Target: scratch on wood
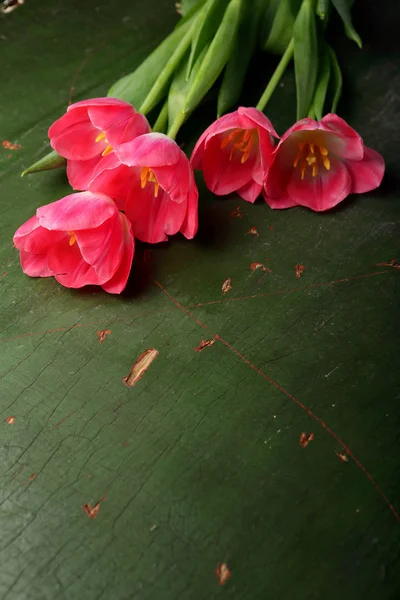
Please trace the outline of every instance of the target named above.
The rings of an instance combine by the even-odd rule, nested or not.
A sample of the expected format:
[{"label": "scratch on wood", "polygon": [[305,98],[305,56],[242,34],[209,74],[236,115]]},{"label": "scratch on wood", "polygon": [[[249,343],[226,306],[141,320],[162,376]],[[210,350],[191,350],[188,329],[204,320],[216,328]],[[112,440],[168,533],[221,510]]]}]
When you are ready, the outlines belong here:
[{"label": "scratch on wood", "polygon": [[387,262],[378,263],[374,266],[378,266],[391,267],[396,269],[400,269],[400,264],[394,259],[391,260],[393,261]]},{"label": "scratch on wood", "polygon": [[302,264],[296,264],[295,266],[296,278],[300,278],[305,269],[305,266]]},{"label": "scratch on wood", "polygon": [[106,337],[106,336],[111,334],[111,332],[108,328],[107,330],[103,330],[96,332],[96,334],[98,337],[99,344],[102,344],[104,341]]},{"label": "scratch on wood", "polygon": [[77,410],[75,410],[70,413],[70,414],[63,418],[53,426],[53,429],[55,429],[57,428],[73,415],[76,411]]},{"label": "scratch on wood", "polygon": [[223,283],[221,288],[223,293],[224,295],[232,289],[231,281],[231,279],[229,276]]},{"label": "scratch on wood", "polygon": [[250,228],[249,231],[246,232],[246,235],[252,234],[254,237],[258,237],[259,235],[259,233],[256,227],[254,226]]},{"label": "scratch on wood", "polygon": [[227,564],[224,562],[217,566],[216,570],[216,574],[218,579],[218,583],[223,586],[231,576],[231,572]]},{"label": "scratch on wood", "polygon": [[15,418],[14,416],[10,416],[5,419],[8,424],[13,425],[15,422]]},{"label": "scratch on wood", "polygon": [[196,347],[193,349],[197,352],[201,352],[203,349],[212,345],[215,343],[215,339],[214,338],[210,340],[201,340],[200,345]]},{"label": "scratch on wood", "polygon": [[302,448],[306,448],[310,442],[314,439],[314,434],[312,433],[308,433],[302,432],[300,436],[299,443]]},{"label": "scratch on wood", "polygon": [[124,377],[122,380],[124,384],[128,387],[134,387],[148,369],[159,353],[156,349],[150,348],[143,352],[134,363],[128,376]]}]

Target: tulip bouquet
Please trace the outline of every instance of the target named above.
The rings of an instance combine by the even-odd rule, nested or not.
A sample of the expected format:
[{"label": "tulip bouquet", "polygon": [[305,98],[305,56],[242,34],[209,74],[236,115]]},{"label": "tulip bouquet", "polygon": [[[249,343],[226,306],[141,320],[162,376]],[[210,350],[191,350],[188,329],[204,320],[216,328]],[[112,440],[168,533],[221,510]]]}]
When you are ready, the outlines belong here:
[{"label": "tulip bouquet", "polygon": [[[351,22],[351,0],[184,0],[176,6],[182,17],[174,30],[133,73],[125,76],[112,86],[107,97],[90,99],[75,103],[48,129],[52,152],[22,174],[60,167],[65,164],[69,183],[76,192],[56,202],[37,209],[36,214],[18,229],[14,237],[24,272],[30,276],[43,277],[54,276],[63,286],[76,288],[95,283],[110,293],[120,293],[126,285],[134,253],[134,239],[156,244],[179,232],[189,239],[195,236],[197,229],[198,194],[193,169],[201,169],[207,186],[216,196],[236,193],[251,204],[261,195],[272,210],[303,206],[318,212],[331,209],[350,194],[366,192],[379,186],[384,173],[384,162],[382,156],[364,145],[361,136],[335,113],[342,85],[340,68],[333,48],[327,43],[325,33],[330,16],[336,13],[342,19],[347,35],[361,47],[361,41]],[[297,122],[280,137],[263,112],[291,60],[294,64],[297,99]],[[228,113],[238,102],[252,56],[258,48],[280,55],[280,60],[256,107],[240,107]],[[189,160],[175,141],[180,128],[202,101],[215,98],[217,94],[217,119],[200,137]]]}]

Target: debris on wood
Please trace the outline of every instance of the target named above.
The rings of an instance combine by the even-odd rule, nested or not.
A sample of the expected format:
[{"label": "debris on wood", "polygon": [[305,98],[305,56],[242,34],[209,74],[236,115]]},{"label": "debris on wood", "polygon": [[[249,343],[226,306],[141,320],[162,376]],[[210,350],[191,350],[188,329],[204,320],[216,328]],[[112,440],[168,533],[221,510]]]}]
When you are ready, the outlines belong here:
[{"label": "debris on wood", "polygon": [[302,264],[296,264],[295,267],[296,274],[296,278],[300,278],[302,274],[305,270],[305,266]]},{"label": "debris on wood", "polygon": [[218,579],[218,583],[223,586],[231,576],[231,572],[227,564],[226,563],[222,563],[216,567],[216,574]]},{"label": "debris on wood", "polygon": [[349,459],[346,451],[342,451],[344,452],[336,452],[336,454],[341,461],[347,463],[349,462]]},{"label": "debris on wood", "polygon": [[393,259],[389,262],[387,262],[377,263],[376,267],[377,266],[391,267],[396,269],[400,269],[400,263],[396,263],[398,262],[394,259]]},{"label": "debris on wood", "polygon": [[2,143],[2,147],[6,149],[15,150],[17,150],[21,148],[22,146],[19,144],[14,144],[11,142],[7,140],[4,140]]},{"label": "debris on wood", "polygon": [[240,212],[240,206],[237,206],[235,210],[230,213],[231,215],[231,217],[242,218],[243,218],[243,213]]},{"label": "debris on wood", "polygon": [[210,340],[201,340],[200,345],[196,347],[193,349],[197,352],[201,352],[203,349],[212,345],[215,343],[215,339],[214,338]]},{"label": "debris on wood", "polygon": [[97,502],[93,507],[89,504],[84,504],[82,507],[85,512],[89,517],[93,519],[97,517],[100,507],[100,502]]},{"label": "debris on wood", "polygon": [[254,237],[258,237],[259,235],[259,233],[256,227],[252,226],[249,231],[246,232],[246,235],[252,234]]},{"label": "debris on wood", "polygon": [[312,433],[308,433],[302,432],[300,436],[299,443],[302,448],[306,448],[310,442],[314,439],[314,434]]},{"label": "debris on wood", "polygon": [[36,474],[35,472],[33,473],[29,476],[29,480],[32,481],[36,478]]},{"label": "debris on wood", "polygon": [[182,3],[180,2],[176,2],[175,5],[176,12],[181,16],[183,15],[183,10]]},{"label": "debris on wood", "polygon": [[231,283],[231,279],[229,276],[223,283],[221,288],[223,293],[224,295],[232,289]]},{"label": "debris on wood", "polygon": [[111,334],[111,332],[108,328],[107,330],[102,330],[97,332],[96,334],[98,337],[99,344],[102,344],[106,337],[106,336]]},{"label": "debris on wood", "polygon": [[156,349],[150,348],[141,354],[131,368],[129,375],[122,379],[123,383],[128,387],[133,387],[141,379],[144,374],[148,369],[159,353]]},{"label": "debris on wood", "polygon": [[259,269],[260,269],[264,272],[272,272],[271,270],[262,263],[256,262],[254,262],[250,264],[250,268],[252,272],[254,272]]},{"label": "debris on wood", "polygon": [[6,422],[9,424],[13,425],[15,422],[15,418],[14,416],[10,416],[6,418]]}]

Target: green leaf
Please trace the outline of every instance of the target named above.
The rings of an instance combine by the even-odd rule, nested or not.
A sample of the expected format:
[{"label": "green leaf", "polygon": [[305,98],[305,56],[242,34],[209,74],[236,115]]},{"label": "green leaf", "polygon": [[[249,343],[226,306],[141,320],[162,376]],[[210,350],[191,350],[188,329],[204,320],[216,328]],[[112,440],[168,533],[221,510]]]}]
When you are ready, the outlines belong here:
[{"label": "green leaf", "polygon": [[203,4],[205,0],[182,0],[176,4],[180,4],[181,8],[181,12],[184,17],[196,10],[198,10],[199,6]]},{"label": "green leaf", "polygon": [[352,40],[362,49],[362,41],[359,35],[354,28],[351,17],[351,10],[352,0],[331,0],[333,5],[336,9],[340,16],[344,24],[345,32],[347,36]]},{"label": "green leaf", "polygon": [[[191,42],[196,21],[189,22],[189,26],[175,50],[169,58],[164,66],[164,67],[139,109],[139,112],[146,114],[156,106],[162,99],[166,92],[169,83],[175,71],[177,70],[182,59],[189,47]],[[176,33],[182,33],[182,28],[179,28]]]},{"label": "green leaf", "polygon": [[190,19],[196,14],[197,14],[201,7],[205,4],[206,0],[198,0],[197,2],[193,4],[189,10],[185,11],[182,12],[182,17],[177,24],[175,28],[176,29],[180,27]]},{"label": "green leaf", "polygon": [[225,113],[234,105],[238,102],[249,64],[255,48],[257,39],[258,29],[259,11],[246,0],[241,0],[241,9],[240,20],[236,37],[224,74],[218,97],[218,117]]},{"label": "green leaf", "polygon": [[109,90],[107,96],[114,97],[129,102],[137,107],[141,106],[153,87],[156,83],[160,75],[164,70],[170,58],[174,53],[181,42],[182,38],[189,30],[194,20],[190,19],[179,28],[174,30],[158,47],[141,63],[134,72],[125,76],[116,82]]},{"label": "green leaf", "polygon": [[297,119],[303,118],[307,115],[311,105],[315,90],[318,70],[318,46],[316,26],[316,16],[314,10],[314,4],[313,0],[304,0],[295,22],[293,30],[295,73],[297,96]]},{"label": "green leaf", "polygon": [[226,10],[219,28],[205,56],[198,72],[192,84],[187,97],[183,111],[188,112],[195,108],[210,89],[220,75],[228,60],[231,53],[237,32],[240,14],[240,0],[231,0]]},{"label": "green leaf", "polygon": [[188,61],[184,62],[176,74],[174,78],[169,92],[167,104],[168,106],[168,116],[169,128],[168,135],[174,139],[179,129],[190,114],[190,113],[182,111],[186,98],[187,94],[207,52],[209,45],[206,45],[197,59],[191,72],[189,80],[186,77],[187,67]]},{"label": "green leaf", "polygon": [[156,121],[153,126],[152,129],[153,132],[166,133],[168,125],[168,101],[169,100],[165,101]]},{"label": "green leaf", "polygon": [[272,0],[268,5],[263,22],[263,39],[262,48],[267,51],[280,55],[284,53],[292,37],[295,20],[301,5],[301,0]]},{"label": "green leaf", "polygon": [[325,51],[323,55],[322,60],[320,60],[320,72],[318,76],[318,81],[314,97],[312,106],[317,120],[322,119],[323,115],[323,111],[330,79],[331,68],[331,64],[330,57],[328,51]]},{"label": "green leaf", "polygon": [[335,53],[331,47],[328,47],[328,49],[332,70],[332,77],[334,89],[334,94],[331,111],[332,113],[336,113],[338,103],[341,96],[342,90],[343,81],[342,76],[341,69],[339,64]]},{"label": "green leaf", "polygon": [[317,0],[316,10],[316,14],[323,20],[325,19],[328,13],[329,6],[330,0]]},{"label": "green leaf", "polygon": [[186,78],[188,79],[194,63],[203,49],[212,39],[218,29],[225,11],[228,4],[229,0],[208,0],[203,10],[197,15],[195,32],[193,37],[191,51],[187,67]]},{"label": "green leaf", "polygon": [[53,150],[46,155],[41,159],[26,169],[22,172],[21,177],[23,177],[28,174],[48,170],[56,169],[62,167],[66,164],[66,159],[62,157],[56,152]]}]

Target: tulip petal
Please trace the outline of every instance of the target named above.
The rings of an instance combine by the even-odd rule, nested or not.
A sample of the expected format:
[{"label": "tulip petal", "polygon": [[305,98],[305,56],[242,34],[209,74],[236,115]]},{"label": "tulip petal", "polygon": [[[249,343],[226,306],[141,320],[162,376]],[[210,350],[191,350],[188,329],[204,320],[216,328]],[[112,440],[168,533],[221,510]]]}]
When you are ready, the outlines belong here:
[{"label": "tulip petal", "polygon": [[257,109],[253,107],[239,107],[237,112],[239,116],[244,116],[251,120],[255,125],[264,130],[270,133],[273,137],[279,138],[279,136],[275,130],[271,122],[262,112]]},{"label": "tulip petal", "polygon": [[48,136],[50,139],[55,138],[61,135],[68,127],[84,122],[89,122],[89,118],[88,116],[87,109],[82,107],[71,111],[71,105],[67,112],[61,117],[54,122],[50,127],[48,131]]},{"label": "tulip petal", "polygon": [[180,228],[180,232],[188,239],[192,239],[196,235],[198,227],[198,192],[194,178],[193,174],[190,183],[190,187],[188,195],[187,207],[185,217],[183,222]]},{"label": "tulip petal", "polygon": [[102,106],[112,107],[116,106],[117,107],[135,110],[133,106],[127,102],[113,97],[101,97],[97,98],[92,98],[83,100],[72,104],[68,107],[67,111],[74,111],[78,108],[83,107],[104,107]]},{"label": "tulip petal", "polygon": [[259,196],[262,190],[262,185],[254,181],[251,181],[245,185],[237,190],[237,194],[246,201],[251,202],[249,203],[254,203]]},{"label": "tulip petal", "polygon": [[103,158],[96,169],[94,175],[87,188],[92,192],[101,192],[112,198],[116,204],[119,210],[124,210],[126,201],[129,196],[133,181],[140,178],[141,167],[131,167],[121,164],[117,156],[113,153]]},{"label": "tulip petal", "polygon": [[252,179],[253,170],[257,161],[257,152],[253,150],[246,162],[241,163],[240,154],[236,152],[230,161],[230,151],[229,146],[223,149],[221,148],[222,136],[214,136],[208,141],[206,150],[203,156],[202,163],[202,168],[205,181],[208,188],[217,195],[227,195],[248,184]]},{"label": "tulip petal", "polygon": [[174,141],[163,134],[157,133],[150,133],[139,136],[132,141],[121,145],[115,149],[115,152],[122,163],[126,165],[131,166],[162,167],[174,165],[180,160],[181,151],[178,145]]},{"label": "tulip petal", "polygon": [[367,192],[379,187],[383,178],[385,167],[384,159],[378,152],[368,147],[364,146],[364,158],[360,161],[347,161],[346,166],[350,174],[352,182],[351,193],[362,193]]},{"label": "tulip petal", "polygon": [[94,268],[83,260],[81,253],[77,244],[70,246],[68,240],[66,239],[60,242],[49,249],[47,256],[48,265],[57,281],[66,287],[71,288],[79,288],[88,285],[100,285],[105,282],[100,279]]},{"label": "tulip petal", "polygon": [[337,157],[341,159],[361,160],[364,152],[362,139],[356,131],[352,128],[341,118],[334,114],[327,114],[319,123],[319,127],[321,131],[327,132],[328,136],[327,147]]},{"label": "tulip petal", "polygon": [[53,271],[48,266],[46,254],[35,254],[21,249],[20,254],[20,260],[23,272],[29,276],[34,277],[48,277],[54,275]]},{"label": "tulip petal", "polygon": [[22,250],[36,254],[45,254],[50,246],[64,237],[65,233],[61,232],[50,231],[40,226],[37,216],[36,215],[32,217],[19,228],[14,235],[13,240],[16,247]]},{"label": "tulip petal", "polygon": [[105,142],[95,142],[99,132],[88,119],[87,121],[77,122],[62,130],[58,136],[50,138],[50,143],[53,149],[59,154],[69,160],[89,160],[96,156],[101,154],[105,146]]},{"label": "tulip petal", "polygon": [[272,198],[268,196],[264,189],[262,193],[266,203],[273,209],[283,209],[292,208],[298,205],[288,196],[283,196],[279,198]]},{"label": "tulip petal", "polygon": [[323,211],[328,210],[335,206],[348,196],[351,190],[351,177],[345,165],[336,159],[332,159],[330,171],[325,171],[321,172],[315,177],[311,176],[310,171],[306,172],[304,179],[301,179],[299,169],[294,170],[287,187],[287,194],[295,204],[302,205],[307,207],[315,211]]},{"label": "tulip petal", "polygon": [[121,219],[123,231],[123,238],[122,259],[117,270],[111,279],[102,285],[102,288],[109,293],[120,294],[126,286],[129,275],[131,269],[134,252],[134,240],[132,232],[132,227],[125,215],[120,213],[119,218]]},{"label": "tulip petal", "polygon": [[50,230],[63,231],[75,231],[83,229],[91,229],[99,226],[105,221],[115,214],[117,208],[111,199],[103,194],[88,192],[79,192],[65,197],[60,200],[44,206],[37,209],[37,215],[40,225]]},{"label": "tulip petal", "polygon": [[82,191],[87,190],[90,182],[93,177],[95,169],[98,164],[100,159],[99,156],[95,156],[94,158],[82,161],[78,160],[68,160],[66,169],[68,181],[73,189]]}]

